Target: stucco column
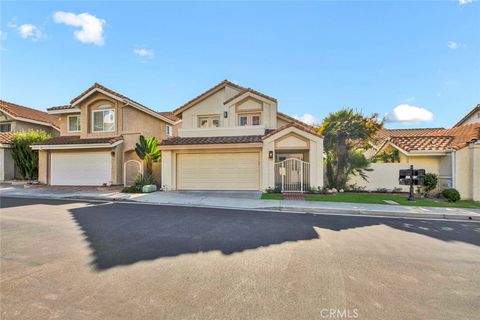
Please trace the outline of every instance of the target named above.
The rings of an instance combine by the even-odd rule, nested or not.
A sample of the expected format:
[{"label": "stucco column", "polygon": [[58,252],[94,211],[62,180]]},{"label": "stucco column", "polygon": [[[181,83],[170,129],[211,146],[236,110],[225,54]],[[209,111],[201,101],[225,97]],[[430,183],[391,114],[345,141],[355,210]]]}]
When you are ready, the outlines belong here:
[{"label": "stucco column", "polygon": [[168,150],[162,150],[161,165],[162,188],[166,191],[175,190],[175,185],[174,187],[173,180],[174,174],[173,170],[175,170],[172,165],[173,161],[173,152]]},{"label": "stucco column", "polygon": [[38,150],[39,154],[38,173],[38,181],[43,184],[48,184],[48,166],[49,168],[48,161],[48,151],[46,150]]},{"label": "stucco column", "polygon": [[480,144],[477,142],[472,145],[472,197],[474,201],[480,201]]},{"label": "stucco column", "polygon": [[274,177],[274,166],[275,160],[269,158],[269,152],[271,151],[275,153],[274,148],[274,142],[264,143],[262,150],[262,164],[261,169],[262,173],[262,180],[261,178],[262,183],[261,187],[262,191],[263,191],[270,187],[274,188],[275,184]]}]

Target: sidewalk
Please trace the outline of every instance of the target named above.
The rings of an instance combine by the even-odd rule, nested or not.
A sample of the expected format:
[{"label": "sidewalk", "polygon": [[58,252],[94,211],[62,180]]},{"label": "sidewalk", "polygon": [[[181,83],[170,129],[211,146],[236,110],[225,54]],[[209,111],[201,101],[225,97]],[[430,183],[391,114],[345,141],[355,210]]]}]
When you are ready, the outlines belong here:
[{"label": "sidewalk", "polygon": [[0,196],[35,197],[42,198],[65,199],[99,200],[110,201],[130,201],[149,204],[223,208],[245,210],[262,210],[286,212],[291,212],[341,214],[351,214],[416,218],[429,218],[480,221],[480,210],[476,209],[446,208],[420,207],[392,205],[327,202],[294,201],[282,200],[260,200],[260,192],[158,192],[146,194],[129,194],[113,191],[74,191],[45,188],[26,189],[14,186],[0,186]]}]

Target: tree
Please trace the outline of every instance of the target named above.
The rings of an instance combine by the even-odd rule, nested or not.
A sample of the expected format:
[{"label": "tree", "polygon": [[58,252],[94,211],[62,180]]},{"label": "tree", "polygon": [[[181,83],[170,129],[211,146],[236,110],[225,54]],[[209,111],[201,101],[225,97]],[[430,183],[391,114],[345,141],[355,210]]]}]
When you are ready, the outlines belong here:
[{"label": "tree", "polygon": [[158,162],[161,158],[161,152],[158,148],[159,142],[156,137],[149,137],[145,138],[142,134],[139,138],[139,141],[136,145],[135,149],[136,153],[139,157],[141,159],[146,163],[146,174],[152,176],[152,170],[153,162]]},{"label": "tree", "polygon": [[370,149],[375,138],[375,134],[383,126],[382,122],[378,120],[377,114],[367,117],[362,114],[351,109],[343,109],[329,115],[324,120],[318,131],[324,136],[324,146],[326,154],[326,173],[329,186],[339,189],[343,189],[348,181],[349,175],[353,174],[358,175],[365,179],[367,178],[364,171],[368,171],[369,162],[363,154],[363,151]]},{"label": "tree", "polygon": [[32,150],[31,145],[37,142],[46,140],[51,138],[51,135],[41,130],[27,130],[29,131],[16,132],[13,134],[12,141],[12,156],[16,165],[19,170],[21,175],[26,179],[33,180],[38,178],[38,150]]}]

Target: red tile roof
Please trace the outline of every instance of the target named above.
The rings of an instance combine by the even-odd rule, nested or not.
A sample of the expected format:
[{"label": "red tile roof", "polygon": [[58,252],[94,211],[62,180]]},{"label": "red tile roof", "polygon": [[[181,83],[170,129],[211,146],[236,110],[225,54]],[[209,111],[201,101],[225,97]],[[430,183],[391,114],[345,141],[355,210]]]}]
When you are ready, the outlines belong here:
[{"label": "red tile roof", "polygon": [[61,127],[59,122],[58,117],[54,116],[42,111],[30,108],[9,102],[0,99],[0,109],[15,118],[20,118],[47,123],[56,128]]},{"label": "red tile roof", "polygon": [[480,122],[466,125],[455,127],[449,129],[437,128],[422,129],[398,130],[389,130],[396,133],[389,136],[384,135],[382,147],[385,143],[389,142],[397,146],[406,151],[424,151],[426,150],[433,151],[453,149],[457,150],[466,146],[470,143],[480,140]]},{"label": "red tile roof", "polygon": [[161,141],[159,145],[185,145],[208,144],[227,144],[250,143],[262,143],[262,135],[249,135],[247,136],[228,136],[206,137],[175,137]]},{"label": "red tile roof", "polygon": [[456,127],[457,127],[462,125],[464,121],[465,121],[471,116],[477,112],[480,112],[480,104],[478,104],[468,113],[460,120],[453,126]]},{"label": "red tile roof", "polygon": [[121,137],[117,137],[95,138],[89,138],[81,139],[80,136],[59,136],[47,140],[34,143],[34,145],[67,145],[88,144],[92,144],[107,143],[111,144],[124,139]]},{"label": "red tile roof", "polygon": [[160,113],[160,115],[169,119],[172,121],[177,122],[181,120],[181,119],[174,115],[173,112],[158,112],[159,115]]},{"label": "red tile roof", "polygon": [[58,110],[73,109],[75,108],[70,105],[61,105],[63,106],[58,106],[47,108],[47,111]]},{"label": "red tile roof", "polygon": [[13,132],[0,132],[0,144],[10,144],[12,141],[13,136]]}]

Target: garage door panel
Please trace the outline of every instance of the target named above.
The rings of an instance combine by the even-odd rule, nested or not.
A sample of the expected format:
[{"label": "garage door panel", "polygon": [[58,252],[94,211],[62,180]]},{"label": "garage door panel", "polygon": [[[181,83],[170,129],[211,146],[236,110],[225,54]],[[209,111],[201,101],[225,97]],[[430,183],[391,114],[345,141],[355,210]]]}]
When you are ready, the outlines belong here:
[{"label": "garage door panel", "polygon": [[259,190],[259,153],[207,153],[205,154],[177,154],[177,187],[181,190]]},{"label": "garage door panel", "polygon": [[56,152],[51,154],[51,185],[75,185],[96,186],[111,182],[111,157],[110,152],[87,152],[77,153],[67,152],[59,153]]}]

